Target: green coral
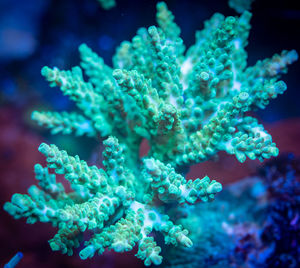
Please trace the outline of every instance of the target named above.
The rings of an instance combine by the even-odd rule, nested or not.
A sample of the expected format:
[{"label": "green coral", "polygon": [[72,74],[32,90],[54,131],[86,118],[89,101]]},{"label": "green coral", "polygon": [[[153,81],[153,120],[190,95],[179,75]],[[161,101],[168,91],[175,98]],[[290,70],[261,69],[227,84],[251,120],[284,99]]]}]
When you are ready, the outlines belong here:
[{"label": "green coral", "polygon": [[116,4],[115,0],[98,0],[99,3],[103,9],[107,10],[112,8],[116,6]]},{"label": "green coral", "polygon": [[229,6],[235,10],[235,11],[239,13],[243,13],[244,11],[252,9],[251,8],[251,6],[254,1],[255,0],[229,0],[228,2]]},{"label": "green coral", "polygon": [[58,112],[52,112],[48,111],[46,112],[42,112],[34,111],[32,115],[32,119],[36,121],[40,126],[51,129],[51,134],[63,133],[61,134],[73,134],[79,136],[85,135],[89,137],[95,137],[97,133],[95,129],[92,125],[90,120],[78,113],[74,112],[69,113],[64,111],[60,113]]},{"label": "green coral", "polygon": [[[240,162],[244,162],[246,158],[263,160],[278,155],[278,150],[271,137],[255,118],[249,116],[246,112],[259,108],[265,108],[271,99],[284,92],[287,86],[279,77],[287,71],[287,66],[297,59],[296,51],[286,51],[247,68],[247,53],[245,49],[250,28],[251,13],[246,11],[238,17],[226,17],[217,13],[204,24],[204,29],[196,33],[196,43],[186,50],[180,35],[180,30],[165,3],[157,3],[157,26],[139,29],[132,41],[124,41],[117,50],[113,60],[113,67],[107,66],[101,57],[84,44],[79,47],[81,66],[68,71],[45,67],[41,71],[51,87],[60,87],[63,93],[76,103],[79,112],[34,112],[32,117],[40,125],[50,129],[52,133],[83,135],[103,140],[103,169],[89,165],[77,156],[73,157],[53,145],[41,144],[39,150],[46,158],[48,167],[34,166],[39,186],[31,186],[26,194],[15,194],[3,208],[16,218],[26,217],[29,224],[37,221],[48,222],[59,229],[57,233],[49,242],[52,249],[70,255],[81,244],[85,230],[91,230],[93,234],[79,254],[82,259],[93,257],[96,253],[101,254],[107,249],[119,252],[131,251],[137,243],[138,249],[136,256],[144,261],[145,265],[162,263],[161,249],[152,235],[153,231],[162,232],[166,244],[180,245],[191,248],[192,243],[187,230],[181,225],[175,225],[174,208],[200,200],[204,202],[212,201],[222,187],[220,183],[207,177],[187,181],[184,176],[186,167],[209,159],[220,151],[235,155]],[[49,168],[69,181],[73,191],[67,194],[62,184],[56,182],[55,174],[49,173]],[[143,139],[147,139],[151,150],[143,159],[139,158],[139,148]],[[89,81],[84,81],[83,69]]]}]

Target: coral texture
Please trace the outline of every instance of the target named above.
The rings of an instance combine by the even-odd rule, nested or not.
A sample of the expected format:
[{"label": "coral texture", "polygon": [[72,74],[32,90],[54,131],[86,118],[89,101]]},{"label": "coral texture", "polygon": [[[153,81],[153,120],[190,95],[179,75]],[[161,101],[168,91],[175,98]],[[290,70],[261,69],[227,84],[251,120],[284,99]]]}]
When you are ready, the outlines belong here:
[{"label": "coral texture", "polygon": [[[180,35],[180,29],[164,2],[157,4],[157,26],[139,29],[132,41],[125,41],[119,46],[113,59],[113,67],[107,66],[102,59],[85,44],[80,46],[81,65],[67,71],[46,67],[42,68],[42,74],[52,87],[59,87],[65,95],[75,102],[79,110],[75,112],[34,112],[32,118],[39,124],[48,128],[54,133],[86,135],[103,141],[103,169],[89,165],[77,156],[73,157],[54,145],[40,144],[39,151],[46,157],[48,168],[36,163],[35,171],[39,186],[32,185],[26,194],[15,194],[3,208],[16,218],[26,217],[28,223],[47,222],[58,228],[57,234],[49,241],[51,248],[70,255],[80,244],[88,230],[93,232],[92,237],[87,240],[79,254],[82,259],[93,257],[96,253],[102,254],[106,248],[119,252],[131,251],[137,243],[138,247],[137,257],[143,260],[146,265],[162,263],[161,248],[156,243],[152,233],[156,230],[164,235],[165,243],[189,247],[193,245],[187,230],[181,225],[176,225],[173,220],[174,208],[200,200],[204,202],[212,201],[222,187],[220,183],[207,177],[187,181],[184,176],[187,169],[191,164],[206,161],[222,150],[234,155],[242,163],[246,158],[263,160],[278,155],[278,150],[271,137],[257,120],[245,113],[258,108],[265,108],[269,101],[286,90],[286,84],[278,78],[287,71],[287,66],[298,58],[296,51],[284,51],[247,68],[247,54],[245,49],[250,28],[251,13],[246,11],[239,17],[225,17],[218,13],[206,22],[203,30],[197,31],[195,44],[186,50]],[[147,139],[151,148],[147,156],[139,159],[139,147],[143,139]],[[56,182],[56,175],[50,171],[64,176],[70,183],[73,192],[66,192],[62,184]],[[88,80],[84,80],[83,69]]]}]

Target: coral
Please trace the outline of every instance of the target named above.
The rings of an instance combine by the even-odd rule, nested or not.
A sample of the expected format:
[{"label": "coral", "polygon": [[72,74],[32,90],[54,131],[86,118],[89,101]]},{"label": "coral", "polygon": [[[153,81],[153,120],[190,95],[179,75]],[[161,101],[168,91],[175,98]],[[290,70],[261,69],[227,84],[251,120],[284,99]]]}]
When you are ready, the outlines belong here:
[{"label": "coral", "polygon": [[244,179],[225,188],[215,201],[210,204],[199,203],[179,210],[181,213],[177,223],[182,224],[191,231],[191,239],[195,241],[192,248],[168,248],[165,254],[167,258],[164,267],[240,267],[299,267],[300,261],[299,255],[300,235],[299,226],[300,205],[300,158],[289,154],[283,154],[276,159],[269,161],[261,168],[257,176]]},{"label": "coral", "polygon": [[247,10],[250,10],[251,6],[251,4],[255,1],[253,0],[229,0],[228,2],[229,6],[235,10],[236,12],[241,13],[242,13]]},{"label": "coral", "polygon": [[[60,87],[63,93],[76,103],[79,112],[34,112],[32,118],[55,133],[86,135],[103,141],[103,168],[89,165],[77,156],[73,157],[53,145],[41,144],[39,150],[46,158],[48,168],[36,163],[35,172],[39,187],[32,185],[26,194],[14,194],[10,202],[5,203],[4,209],[16,218],[26,217],[28,223],[47,222],[58,228],[58,232],[49,242],[52,249],[70,255],[80,245],[85,233],[93,232],[92,237],[87,240],[79,254],[82,259],[90,258],[109,249],[119,252],[131,251],[137,243],[138,249],[137,257],[143,260],[145,265],[162,263],[161,248],[156,243],[153,236],[154,231],[162,233],[166,244],[181,245],[188,248],[193,245],[188,232],[182,225],[175,223],[176,208],[199,201],[210,202],[222,188],[221,184],[207,177],[186,181],[184,174],[191,164],[206,161],[222,150],[234,155],[242,163],[246,158],[263,160],[278,155],[278,150],[271,137],[257,120],[245,113],[258,108],[265,108],[269,101],[286,90],[286,84],[278,78],[287,71],[287,66],[297,59],[296,51],[286,51],[247,68],[247,54],[245,49],[250,28],[251,13],[246,11],[239,17],[225,17],[218,13],[206,22],[203,30],[196,33],[196,43],[186,50],[180,35],[180,29],[164,2],[157,4],[157,27],[141,28],[131,42],[125,41],[119,46],[113,59],[113,68],[106,65],[103,60],[85,44],[80,46],[81,66],[68,71],[44,67],[41,72],[52,87]],[[147,156],[139,158],[139,147],[143,139],[147,139],[151,148]],[[73,192],[66,192],[62,184],[56,182],[56,175],[50,171],[64,176],[71,186]],[[86,83],[82,69],[89,79]]]},{"label": "coral", "polygon": [[[214,202],[208,204],[200,203],[184,207],[179,210],[180,214],[177,221],[191,231],[190,237],[195,242],[192,248],[168,248],[165,253],[166,261],[162,267],[175,268],[179,268],[183,267],[187,268],[206,267],[220,268],[223,267],[244,267],[245,260],[244,256],[253,248],[252,244],[256,242],[255,237],[252,233],[258,230],[256,222],[262,218],[261,211],[264,211],[264,206],[260,207],[259,202],[260,197],[257,193],[261,187],[261,181],[257,178],[251,177],[225,187]],[[256,268],[261,266],[252,266]]]},{"label": "coral", "polygon": [[102,8],[107,10],[112,8],[116,6],[116,4],[115,0],[98,0],[98,1]]}]

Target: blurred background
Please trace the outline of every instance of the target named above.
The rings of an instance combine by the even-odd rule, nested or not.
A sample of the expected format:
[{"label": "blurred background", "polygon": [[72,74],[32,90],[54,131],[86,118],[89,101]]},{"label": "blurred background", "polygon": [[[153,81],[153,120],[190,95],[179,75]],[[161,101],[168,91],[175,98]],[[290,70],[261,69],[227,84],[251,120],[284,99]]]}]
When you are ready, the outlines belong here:
[{"label": "blurred background", "polygon": [[[68,69],[79,64],[78,47],[81,43],[85,43],[100,55],[110,66],[116,47],[124,40],[131,40],[138,28],[155,24],[156,0],[116,0],[117,6],[109,10],[104,10],[96,0],[0,0],[0,176],[1,180],[0,195],[0,265],[3,266],[16,252],[22,251],[25,255],[18,267],[139,267],[142,263],[129,255],[119,255],[108,253],[88,261],[81,261],[78,256],[68,257],[52,251],[47,242],[56,232],[53,228],[44,224],[27,225],[24,220],[15,220],[3,211],[2,206],[16,192],[25,193],[28,187],[34,183],[33,169],[34,163],[45,163],[37,149],[41,142],[54,143],[71,154],[76,154],[94,164],[100,151],[99,142],[86,138],[75,138],[57,135],[53,136],[33,123],[30,118],[32,110],[71,110],[75,106],[56,88],[50,88],[40,74],[41,68],[46,65],[52,67],[56,66],[61,69]],[[252,26],[248,47],[248,65],[253,65],[257,60],[266,58],[285,49],[295,49],[300,53],[300,7],[293,0],[277,1],[256,0],[252,6],[253,17],[251,22]],[[281,152],[292,152],[299,156],[300,140],[300,118],[299,61],[289,67],[288,73],[282,77],[289,89],[269,104],[266,110],[257,111],[256,115],[273,137]],[[167,5],[175,16],[175,20],[182,30],[182,37],[187,47],[193,44],[195,31],[203,27],[203,22],[217,12],[227,15],[237,15],[234,10],[229,8],[226,0],[200,0],[196,1],[176,0],[167,0]],[[192,167],[189,177],[201,177],[207,174],[225,184],[235,181],[255,173],[261,163],[254,161],[247,161],[242,166],[234,158],[220,154],[220,161],[216,163],[211,161]]]}]

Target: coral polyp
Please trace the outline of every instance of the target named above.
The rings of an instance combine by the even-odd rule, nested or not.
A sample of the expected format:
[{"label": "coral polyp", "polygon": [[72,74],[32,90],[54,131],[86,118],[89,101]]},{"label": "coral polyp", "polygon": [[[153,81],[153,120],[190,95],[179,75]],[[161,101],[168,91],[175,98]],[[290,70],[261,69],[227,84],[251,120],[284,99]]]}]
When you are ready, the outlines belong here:
[{"label": "coral polyp", "polygon": [[[181,225],[175,224],[174,211],[184,204],[192,204],[197,201],[210,202],[223,187],[220,183],[208,177],[186,180],[184,171],[192,164],[207,161],[221,151],[234,155],[242,163],[246,158],[263,160],[278,155],[278,148],[262,125],[246,112],[259,108],[264,109],[269,101],[286,90],[286,85],[279,77],[287,71],[287,66],[297,59],[297,54],[294,50],[286,51],[248,67],[246,47],[250,28],[251,12],[245,11],[238,17],[215,14],[206,22],[203,30],[196,31],[196,43],[187,50],[180,36],[180,30],[166,4],[162,2],[157,4],[157,26],[139,29],[131,41],[124,41],[118,48],[113,58],[113,67],[106,65],[103,59],[84,44],[79,47],[81,67],[77,66],[68,71],[47,67],[42,68],[42,74],[52,87],[57,87],[77,105],[79,111],[69,112],[35,111],[31,116],[38,124],[47,128],[54,134],[58,133],[92,137],[103,142],[103,168],[89,165],[77,156],[72,156],[54,145],[40,144],[39,151],[46,157],[47,167],[36,164],[35,171],[38,186],[32,185],[26,194],[14,194],[10,202],[5,204],[4,209],[16,218],[26,217],[28,223],[47,222],[58,228],[57,234],[49,241],[52,250],[71,255],[84,239],[84,233],[90,230],[93,234],[79,254],[82,259],[90,258],[96,254],[102,254],[106,249],[121,252],[131,251],[136,244],[139,248],[136,256],[144,261],[145,265],[158,265],[162,263],[161,248],[155,241],[154,231],[162,233],[166,245],[192,247],[193,243],[189,237],[189,232]],[[56,182],[56,174],[62,174],[70,183],[73,192],[66,192],[63,185]],[[149,142],[150,150],[144,158],[139,158],[139,146],[145,138]],[[83,73],[89,78],[86,82]]]}]

